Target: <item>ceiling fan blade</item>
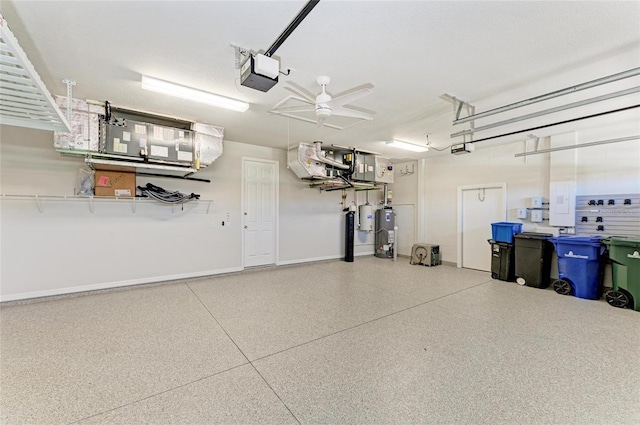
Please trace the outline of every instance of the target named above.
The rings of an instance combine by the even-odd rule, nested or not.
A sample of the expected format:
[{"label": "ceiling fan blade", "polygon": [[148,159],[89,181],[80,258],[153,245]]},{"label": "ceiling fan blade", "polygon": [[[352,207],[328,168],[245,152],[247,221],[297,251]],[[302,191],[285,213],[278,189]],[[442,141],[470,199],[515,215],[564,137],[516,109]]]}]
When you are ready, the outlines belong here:
[{"label": "ceiling fan blade", "polygon": [[293,82],[289,81],[288,83],[293,87],[286,86],[285,89],[306,100],[314,104],[316,99],[316,95],[315,95],[304,88]]},{"label": "ceiling fan blade", "polygon": [[333,110],[347,104],[351,103],[363,97],[373,93],[372,87],[365,87],[334,97],[329,103]]},{"label": "ceiling fan blade", "polygon": [[363,112],[344,107],[340,107],[332,110],[332,115],[349,117],[358,118],[366,120],[373,120],[373,115]]},{"label": "ceiling fan blade", "polygon": [[299,106],[301,107],[282,108],[278,108],[279,111],[286,112],[315,112],[315,107],[311,106]]}]

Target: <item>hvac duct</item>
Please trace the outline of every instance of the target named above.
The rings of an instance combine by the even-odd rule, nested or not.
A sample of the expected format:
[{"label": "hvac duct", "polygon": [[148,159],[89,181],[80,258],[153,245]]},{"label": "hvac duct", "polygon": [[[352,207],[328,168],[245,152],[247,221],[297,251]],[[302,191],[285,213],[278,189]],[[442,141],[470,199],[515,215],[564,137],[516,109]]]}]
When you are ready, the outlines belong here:
[{"label": "hvac duct", "polygon": [[344,170],[348,170],[351,166],[326,157],[326,152],[322,150],[322,141],[315,141],[314,144],[317,157],[318,161],[336,168]]},{"label": "hvac duct", "polygon": [[[68,156],[84,157],[87,164],[105,169],[117,169],[127,167],[136,172],[150,172],[170,176],[187,177],[208,166],[223,154],[224,128],[145,112],[112,107],[109,103],[77,99],[71,99],[71,132],[55,131],[53,136],[55,148],[62,154]],[[67,110],[67,98],[56,95],[56,102],[62,110]]]}]

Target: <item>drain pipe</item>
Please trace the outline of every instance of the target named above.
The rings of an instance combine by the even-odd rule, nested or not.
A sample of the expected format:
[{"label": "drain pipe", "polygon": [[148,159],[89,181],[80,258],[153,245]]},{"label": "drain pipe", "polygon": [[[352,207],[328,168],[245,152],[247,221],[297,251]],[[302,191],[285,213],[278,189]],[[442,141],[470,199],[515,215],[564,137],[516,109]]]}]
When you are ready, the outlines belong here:
[{"label": "drain pipe", "polygon": [[394,227],[394,232],[393,257],[393,261],[396,262],[397,260],[397,255],[398,235],[398,229],[397,225],[395,226]]},{"label": "drain pipe", "polygon": [[387,184],[384,184],[383,193],[384,200],[383,201],[383,208],[385,208],[385,210],[388,206],[388,188]]}]

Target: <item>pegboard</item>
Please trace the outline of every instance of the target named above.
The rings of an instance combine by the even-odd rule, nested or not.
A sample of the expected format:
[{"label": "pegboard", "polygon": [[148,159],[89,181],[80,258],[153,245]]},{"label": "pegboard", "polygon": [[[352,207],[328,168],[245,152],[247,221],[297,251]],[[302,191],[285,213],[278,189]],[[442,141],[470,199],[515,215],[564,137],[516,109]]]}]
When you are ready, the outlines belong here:
[{"label": "pegboard", "polygon": [[604,237],[613,236],[624,236],[640,238],[640,194],[620,194],[616,195],[588,195],[576,197],[576,224],[575,229],[577,235],[600,235]]}]

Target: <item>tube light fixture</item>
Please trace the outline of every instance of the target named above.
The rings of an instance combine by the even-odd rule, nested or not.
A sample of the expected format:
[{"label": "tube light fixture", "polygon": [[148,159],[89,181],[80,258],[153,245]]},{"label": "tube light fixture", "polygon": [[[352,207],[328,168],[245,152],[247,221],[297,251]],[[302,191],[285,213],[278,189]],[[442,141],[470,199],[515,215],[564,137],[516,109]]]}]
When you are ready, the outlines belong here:
[{"label": "tube light fixture", "polygon": [[394,140],[386,142],[386,144],[395,147],[415,152],[424,152],[428,151],[428,147],[397,140],[394,139]]},{"label": "tube light fixture", "polygon": [[210,105],[244,113],[249,107],[249,103],[245,102],[192,88],[168,82],[145,76],[142,76],[142,89],[156,92],[176,97]]}]

